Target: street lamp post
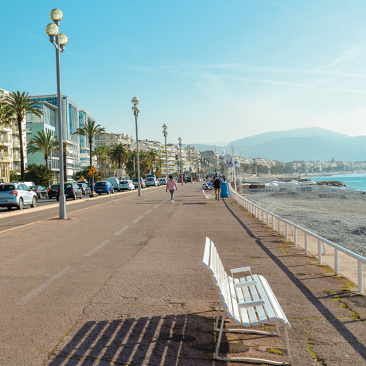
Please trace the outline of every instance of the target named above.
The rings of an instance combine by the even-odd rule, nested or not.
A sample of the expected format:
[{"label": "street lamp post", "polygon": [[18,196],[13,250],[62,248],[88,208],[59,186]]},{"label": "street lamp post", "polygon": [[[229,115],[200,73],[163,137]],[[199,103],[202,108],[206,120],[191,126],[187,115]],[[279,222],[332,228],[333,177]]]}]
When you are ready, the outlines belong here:
[{"label": "street lamp post", "polygon": [[133,105],[132,109],[134,113],[135,118],[136,136],[136,141],[137,159],[137,163],[138,183],[138,196],[142,196],[141,186],[140,169],[139,153],[138,138],[138,115],[140,110],[139,109],[137,105],[139,103],[139,99],[136,97],[135,96],[132,100]]},{"label": "street lamp post", "polygon": [[60,219],[66,219],[66,199],[64,191],[64,182],[65,178],[64,175],[63,142],[63,132],[62,109],[62,104],[60,66],[60,52],[63,52],[68,41],[68,37],[64,34],[59,32],[60,21],[62,20],[63,14],[61,10],[56,8],[51,11],[50,16],[53,23],[49,23],[46,27],[46,33],[50,38],[50,42],[55,46],[56,50],[56,59],[57,81],[58,116],[59,154],[60,182],[59,216]]},{"label": "street lamp post", "polygon": [[182,156],[182,149],[181,151],[182,145],[182,139],[180,136],[178,139],[180,150],[180,167],[181,181],[182,185],[184,184],[183,179],[183,173]]},{"label": "street lamp post", "polygon": [[165,124],[161,127],[163,127],[163,132],[165,139],[165,144],[166,160],[166,178],[168,181],[168,165],[167,148],[167,136],[168,134],[167,129],[167,125]]}]

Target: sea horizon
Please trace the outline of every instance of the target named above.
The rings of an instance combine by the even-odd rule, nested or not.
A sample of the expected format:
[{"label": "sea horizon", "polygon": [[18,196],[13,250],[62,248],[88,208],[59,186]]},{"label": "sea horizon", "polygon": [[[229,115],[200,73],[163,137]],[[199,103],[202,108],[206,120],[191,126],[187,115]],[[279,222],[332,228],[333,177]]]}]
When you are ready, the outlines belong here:
[{"label": "sea horizon", "polygon": [[339,173],[335,174],[329,173],[331,174],[319,175],[307,175],[304,177],[316,181],[339,181],[347,185],[348,188],[354,189],[358,191],[366,191],[366,173],[344,173],[346,174]]}]

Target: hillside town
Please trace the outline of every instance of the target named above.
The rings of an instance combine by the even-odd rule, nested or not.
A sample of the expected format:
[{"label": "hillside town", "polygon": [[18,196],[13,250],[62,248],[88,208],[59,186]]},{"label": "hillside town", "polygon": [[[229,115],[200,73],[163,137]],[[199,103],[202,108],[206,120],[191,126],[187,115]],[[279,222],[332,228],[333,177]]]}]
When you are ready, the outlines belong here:
[{"label": "hillside town", "polygon": [[[171,173],[190,175],[194,177],[202,177],[214,174],[215,172],[230,173],[235,168],[237,173],[258,174],[297,174],[363,171],[366,167],[366,162],[331,161],[327,162],[317,161],[300,161],[284,162],[256,157],[245,157],[226,152],[225,149],[200,151],[193,145],[183,145],[180,139],[179,144],[164,142],[164,131],[168,137],[167,125],[163,125],[162,141],[137,140],[122,131],[106,132],[104,127],[100,125],[100,131],[94,135],[91,145],[88,136],[77,133],[78,129],[82,129],[90,123],[95,121],[92,115],[86,110],[79,107],[78,103],[68,96],[62,95],[63,112],[65,121],[65,129],[63,133],[65,165],[65,181],[72,181],[78,178],[84,170],[94,165],[102,177],[121,176],[136,176],[136,156],[137,144],[141,155],[140,160],[141,167],[145,173],[152,173],[164,177]],[[30,148],[36,139],[43,132],[55,138],[58,134],[57,94],[29,96],[29,100],[42,113],[38,115],[31,111],[26,112],[22,121],[21,139],[15,119],[11,121],[6,121],[4,114],[0,115],[0,180],[4,182],[13,180],[21,173],[21,140],[25,170],[32,164],[39,166],[45,164],[45,158],[42,149]],[[52,173],[54,182],[59,181],[59,152],[56,144],[50,151],[46,164]],[[0,100],[3,106],[10,92],[0,88]]]}]

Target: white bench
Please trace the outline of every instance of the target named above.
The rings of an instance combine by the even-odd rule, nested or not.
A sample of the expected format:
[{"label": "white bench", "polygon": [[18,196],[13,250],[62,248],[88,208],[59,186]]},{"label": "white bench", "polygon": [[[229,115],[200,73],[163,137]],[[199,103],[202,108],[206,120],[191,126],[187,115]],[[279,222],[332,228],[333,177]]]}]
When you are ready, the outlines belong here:
[{"label": "white bench", "polygon": [[[260,275],[252,274],[250,267],[244,267],[231,270],[231,277],[226,272],[223,266],[214,243],[208,238],[206,238],[203,260],[202,265],[209,270],[218,295],[218,310],[216,318],[215,329],[219,334],[215,355],[215,359],[226,361],[238,361],[260,363],[264,363],[274,365],[291,365],[292,361],[291,352],[288,335],[288,331],[291,327],[286,316],[283,311],[267,281],[264,277]],[[220,357],[219,352],[222,335],[223,332],[242,333],[254,333],[268,335],[280,335],[279,331],[278,322],[284,325],[289,362],[282,362],[264,359],[243,357]],[[240,325],[245,328],[253,327],[271,322],[276,322],[277,332],[268,332],[252,329],[224,329],[225,314],[235,323]],[[234,274],[244,273],[245,271],[249,274],[240,278],[234,278]],[[223,309],[220,327],[219,324],[221,309]]]},{"label": "white bench", "polygon": [[206,199],[213,198],[215,198],[213,195],[209,194],[206,193],[204,189],[202,190]]}]

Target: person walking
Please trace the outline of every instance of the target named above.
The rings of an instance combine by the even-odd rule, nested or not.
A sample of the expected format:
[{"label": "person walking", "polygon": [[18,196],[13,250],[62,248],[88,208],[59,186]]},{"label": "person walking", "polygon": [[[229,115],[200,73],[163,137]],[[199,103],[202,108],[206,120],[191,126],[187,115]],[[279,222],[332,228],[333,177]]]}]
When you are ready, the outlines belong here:
[{"label": "person walking", "polygon": [[174,180],[172,175],[169,175],[169,180],[167,181],[166,192],[169,190],[171,195],[171,203],[174,203],[174,191],[177,190],[177,186],[175,180]]},{"label": "person walking", "polygon": [[218,173],[217,172],[214,178],[213,184],[215,192],[215,198],[216,200],[220,200],[221,181],[221,179]]}]

